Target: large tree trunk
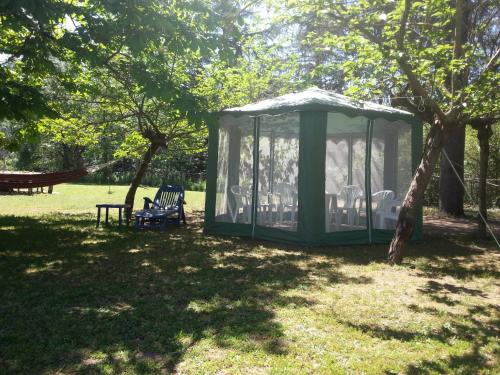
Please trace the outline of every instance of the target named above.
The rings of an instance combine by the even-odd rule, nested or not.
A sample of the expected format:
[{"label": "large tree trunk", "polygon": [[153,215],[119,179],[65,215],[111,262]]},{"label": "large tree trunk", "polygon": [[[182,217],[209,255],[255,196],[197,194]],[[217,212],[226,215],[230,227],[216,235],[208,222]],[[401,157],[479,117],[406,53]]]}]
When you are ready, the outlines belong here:
[{"label": "large tree trunk", "polygon": [[152,143],[147,150],[143,156],[141,163],[134,176],[129,187],[125,200],[125,204],[128,205],[128,209],[126,209],[126,215],[128,220],[130,220],[135,198],[136,191],[154,155],[160,146],[158,143]]},{"label": "large tree trunk", "polygon": [[[479,211],[485,220],[487,220],[487,200],[486,189],[487,175],[489,152],[489,140],[492,134],[491,126],[483,126],[478,129],[477,137],[479,141],[480,149],[479,183]],[[479,216],[479,235],[482,239],[487,238],[487,230],[485,222]]]},{"label": "large tree trunk", "polygon": [[83,153],[84,150],[82,146],[69,145],[62,143],[61,146],[61,150],[60,154],[62,157],[62,170],[69,170],[83,168],[84,164]]},{"label": "large tree trunk", "polygon": [[[440,163],[439,196],[439,207],[442,212],[456,216],[464,216],[464,188],[461,182],[455,173],[447,158],[442,155]],[[454,129],[443,149],[446,153],[459,175],[462,182],[464,178],[464,162],[465,140],[465,127],[461,126]]]},{"label": "large tree trunk", "polygon": [[413,231],[415,225],[417,208],[422,201],[425,190],[431,178],[432,174],[448,135],[447,131],[443,130],[441,126],[436,124],[431,129],[428,134],[424,151],[421,161],[414,176],[408,192],[405,198],[401,209],[396,227],[396,231],[389,248],[388,259],[390,264],[401,264],[403,257],[402,250],[408,241]]}]

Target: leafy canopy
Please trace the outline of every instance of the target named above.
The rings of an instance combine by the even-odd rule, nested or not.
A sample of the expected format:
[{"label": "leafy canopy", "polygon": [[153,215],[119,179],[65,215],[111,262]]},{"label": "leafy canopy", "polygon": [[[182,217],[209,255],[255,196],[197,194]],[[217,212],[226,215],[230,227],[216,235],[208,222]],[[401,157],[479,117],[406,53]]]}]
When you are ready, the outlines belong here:
[{"label": "leafy canopy", "polygon": [[237,10],[237,3],[198,0],[168,1],[158,0],[72,1],[42,0],[37,2],[27,1],[1,3],[0,12],[0,52],[4,58],[0,68],[3,91],[0,118],[22,121],[27,128],[39,130],[40,126],[69,140],[83,142],[105,130],[104,124],[125,120],[123,126],[134,125],[141,135],[152,140],[160,135],[167,138],[178,135],[178,130],[170,132],[171,128],[185,124],[199,128],[207,118],[207,102],[194,90],[205,67],[214,59],[228,60],[233,57],[234,44],[238,37],[238,28],[233,25],[241,23]]},{"label": "leafy canopy", "polygon": [[[498,51],[499,10],[495,1],[484,0],[464,1],[464,10],[461,46],[461,51],[456,51],[455,40],[456,4],[447,0],[400,1],[378,0],[369,1],[363,0],[336,1],[314,0],[287,0],[288,12],[278,21],[296,25],[305,31],[302,44],[315,53],[325,55],[324,60],[334,63],[329,74],[334,75],[336,69],[341,71],[342,85],[347,94],[368,99],[376,99],[381,96],[419,96],[410,87],[408,77],[401,64],[403,60],[430,97],[442,106],[445,111],[457,106],[467,117],[495,115],[499,113],[498,94],[497,88],[499,79],[498,69],[484,69]],[[418,99],[413,103],[403,103],[418,113],[422,105]],[[312,69],[327,75],[322,64]]]}]

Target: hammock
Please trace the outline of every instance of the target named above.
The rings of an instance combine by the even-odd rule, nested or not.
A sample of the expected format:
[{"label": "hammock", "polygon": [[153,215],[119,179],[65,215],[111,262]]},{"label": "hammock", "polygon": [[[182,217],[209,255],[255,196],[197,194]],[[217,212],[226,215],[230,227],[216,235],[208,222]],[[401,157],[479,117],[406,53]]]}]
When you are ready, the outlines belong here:
[{"label": "hammock", "polygon": [[0,173],[0,189],[29,188],[37,188],[54,185],[75,180],[88,174],[86,169],[82,168],[77,170],[48,173]]},{"label": "hammock", "polygon": [[[125,157],[125,156],[108,162],[69,171],[49,172],[44,172],[40,173],[34,172],[21,173],[0,171],[0,190],[6,190],[28,188],[39,188],[73,181],[92,173],[113,165]],[[140,146],[133,151],[143,150],[145,146]]]},{"label": "hammock", "polygon": [[88,167],[81,168],[76,170],[55,172],[37,173],[20,173],[0,172],[0,190],[7,190],[19,188],[39,188],[73,181],[87,175],[114,164],[121,159],[117,159],[110,162]]}]

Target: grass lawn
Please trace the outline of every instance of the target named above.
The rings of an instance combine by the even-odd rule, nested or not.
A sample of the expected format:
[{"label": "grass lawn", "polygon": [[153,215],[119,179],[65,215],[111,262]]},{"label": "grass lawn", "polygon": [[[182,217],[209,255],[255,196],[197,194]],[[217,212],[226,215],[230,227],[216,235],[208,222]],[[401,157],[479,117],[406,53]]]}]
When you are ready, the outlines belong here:
[{"label": "grass lawn", "polygon": [[[205,236],[202,232],[203,193],[187,192],[188,225],[163,232],[141,232],[115,227],[95,229],[95,203],[123,201],[126,187],[112,187],[113,194],[107,194],[108,186],[75,185],[58,186],[54,195],[0,196],[0,373],[45,374],[101,373],[260,374],[385,374],[398,373],[419,374],[442,373],[472,374],[500,372],[499,317],[500,308],[499,253],[492,242],[479,241],[468,235],[448,237],[442,235],[428,236],[423,243],[410,245],[404,266],[390,267],[385,262],[386,246],[360,246],[311,249],[236,238]],[[153,196],[155,189],[138,191],[137,197]]]},{"label": "grass lawn", "polygon": [[[82,184],[62,184],[54,187],[54,194],[15,195],[9,196],[0,195],[1,215],[30,216],[48,214],[55,212],[62,214],[80,214],[89,213],[96,214],[96,209],[95,205],[98,203],[123,203],[129,186],[110,186]],[[186,193],[186,211],[200,210],[204,209],[204,192],[192,192],[190,191]],[[157,189],[152,187],[140,187],[136,193],[135,208],[138,209],[143,206],[143,197],[149,197],[153,199]],[[116,209],[109,212],[115,214],[113,217],[117,218]]]}]

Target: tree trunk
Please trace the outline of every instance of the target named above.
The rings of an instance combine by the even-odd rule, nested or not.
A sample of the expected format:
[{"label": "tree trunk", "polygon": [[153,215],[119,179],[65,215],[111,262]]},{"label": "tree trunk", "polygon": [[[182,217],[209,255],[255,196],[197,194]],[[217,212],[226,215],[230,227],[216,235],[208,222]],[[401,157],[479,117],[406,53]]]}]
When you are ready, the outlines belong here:
[{"label": "tree trunk", "polygon": [[[457,177],[446,157],[442,155],[440,163],[439,196],[439,207],[441,212],[456,216],[464,216],[464,188],[461,182]],[[465,140],[465,126],[455,127],[443,149],[446,153],[459,175],[462,182],[464,178],[464,162]]]},{"label": "tree trunk", "polygon": [[[487,220],[487,200],[486,189],[487,175],[489,152],[489,140],[492,134],[491,126],[483,126],[478,129],[477,137],[479,141],[480,150],[479,183],[479,211],[485,220]],[[479,236],[484,239],[487,238],[487,230],[486,225],[479,216]]]},{"label": "tree trunk", "polygon": [[445,142],[449,132],[443,130],[440,124],[435,124],[431,129],[428,134],[425,147],[421,161],[413,178],[411,185],[402,205],[398,220],[396,227],[396,231],[389,248],[388,259],[390,264],[401,264],[403,257],[402,251],[413,231],[416,219],[416,212],[418,205],[422,202],[425,190],[431,178],[433,171]]},{"label": "tree trunk", "polygon": [[130,220],[133,209],[134,202],[137,189],[154,155],[160,146],[158,143],[151,143],[148,149],[145,153],[141,162],[141,163],[134,176],[129,187],[125,200],[125,204],[129,206],[125,211],[127,219]]},{"label": "tree trunk", "polygon": [[71,170],[72,168],[71,158],[70,153],[69,147],[65,144],[61,144],[62,152],[62,169],[65,170]]}]

